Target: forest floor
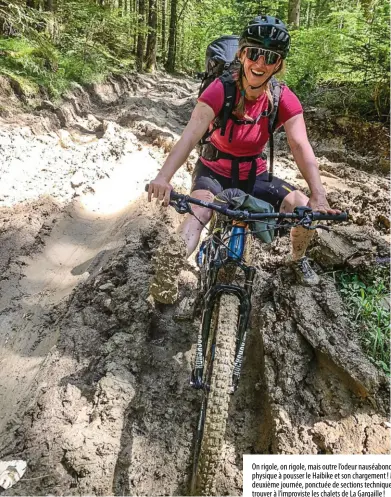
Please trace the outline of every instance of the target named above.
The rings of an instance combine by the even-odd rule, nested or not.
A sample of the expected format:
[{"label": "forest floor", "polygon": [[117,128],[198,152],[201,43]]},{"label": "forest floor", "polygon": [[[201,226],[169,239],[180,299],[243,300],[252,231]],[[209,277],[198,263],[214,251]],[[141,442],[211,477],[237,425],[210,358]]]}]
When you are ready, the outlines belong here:
[{"label": "forest floor", "polygon": [[[75,88],[59,109],[47,101],[33,112],[16,111],[17,101],[3,88],[0,101],[16,110],[4,114],[0,126],[0,460],[22,458],[29,464],[24,478],[4,494],[8,495],[185,495],[188,491],[193,441],[200,404],[200,393],[188,387],[200,316],[191,321],[178,321],[178,306],[155,305],[147,294],[152,272],[152,257],[160,241],[180,224],[180,215],[153,202],[148,204],[143,186],[154,177],[191,114],[198,84],[193,81],[161,75],[120,78],[89,89]],[[254,262],[258,270],[253,301],[253,315],[242,376],[237,393],[232,397],[223,458],[217,481],[218,496],[242,494],[242,453],[325,454],[377,454],[390,452],[389,379],[365,357],[333,279],[334,267],[360,268],[389,255],[389,179],[376,169],[376,154],[366,156],[347,146],[343,137],[316,129],[314,147],[331,205],[350,210],[351,222],[318,234],[311,251],[321,277],[319,288],[299,287],[284,262],[289,250],[289,238],[278,238],[269,246],[254,246]],[[305,183],[286,148],[284,134],[279,133],[276,175],[305,190]],[[180,278],[180,301],[196,292],[198,277],[194,265],[189,263]],[[195,152],[173,180],[174,189],[187,192],[196,158]]]}]

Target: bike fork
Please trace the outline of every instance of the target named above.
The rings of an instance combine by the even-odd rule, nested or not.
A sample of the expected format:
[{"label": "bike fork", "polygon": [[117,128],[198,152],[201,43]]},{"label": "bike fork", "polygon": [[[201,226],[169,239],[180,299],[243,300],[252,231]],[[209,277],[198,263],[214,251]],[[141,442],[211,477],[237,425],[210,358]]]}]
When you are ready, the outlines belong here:
[{"label": "bike fork", "polygon": [[[208,388],[208,386],[203,383],[206,347],[209,337],[211,323],[213,310],[215,303],[221,293],[232,293],[236,295],[240,303],[240,309],[237,338],[237,346],[233,371],[232,374],[232,391],[235,391],[238,385],[243,360],[246,337],[246,333],[251,309],[251,303],[250,301],[253,281],[255,273],[255,268],[249,267],[245,270],[246,280],[244,288],[240,288],[228,285],[217,285],[211,289],[205,297],[205,307],[202,318],[202,324],[198,335],[195,362],[191,376],[190,385],[195,389]],[[212,355],[211,360],[213,361],[214,348],[212,344]]]}]

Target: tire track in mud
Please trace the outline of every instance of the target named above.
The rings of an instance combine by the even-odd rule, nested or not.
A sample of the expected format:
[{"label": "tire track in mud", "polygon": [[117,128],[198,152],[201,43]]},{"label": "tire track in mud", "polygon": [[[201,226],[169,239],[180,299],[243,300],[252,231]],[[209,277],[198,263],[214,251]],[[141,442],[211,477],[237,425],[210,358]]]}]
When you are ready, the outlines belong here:
[{"label": "tire track in mud", "polygon": [[[35,306],[29,320],[13,338],[16,351],[20,335],[28,331],[31,342],[35,336],[39,364],[29,372],[31,388],[22,394],[16,419],[4,415],[7,426],[0,436],[0,457],[17,454],[28,461],[27,477],[6,493],[10,495],[110,494],[121,495],[182,495],[188,492],[193,440],[200,401],[198,394],[189,387],[190,364],[200,323],[174,320],[178,306],[159,306],[148,300],[148,285],[152,272],[151,258],[157,246],[181,221],[176,213],[145,202],[143,183],[156,172],[159,164],[120,145],[121,127],[109,124],[109,133],[100,135],[96,149],[118,157],[114,177],[98,184],[87,183],[96,192],[87,194],[58,214],[62,207],[53,208],[58,219],[52,229],[40,233],[41,242],[31,235],[30,244],[41,251],[29,259],[17,253],[4,262],[5,285],[14,289],[7,305],[2,304],[2,330],[24,319],[22,306],[30,302]],[[333,283],[325,275],[320,291],[299,288],[282,262],[288,252],[288,239],[277,239],[270,247],[254,248],[254,262],[258,269],[251,328],[240,385],[231,402],[223,460],[217,479],[217,494],[241,495],[242,453],[377,453],[389,450],[389,429],[386,423],[388,381],[365,359],[355,341]],[[149,150],[160,162],[186,121],[194,101],[190,86],[180,89],[181,80],[147,78],[134,80],[133,91],[116,100],[116,91],[92,102],[96,125],[113,119],[128,127],[145,145],[153,143],[159,148]],[[390,189],[387,180],[320,158],[322,180],[328,184],[331,203],[345,208],[353,206],[353,221],[376,241],[363,243],[352,252],[357,257],[377,252],[379,234],[387,235],[387,228],[378,218],[388,210],[384,193]],[[289,155],[280,155],[275,173],[298,186],[304,185]],[[191,264],[181,273],[180,298],[196,293],[197,275]],[[189,187],[189,175],[185,167],[176,178],[176,189]],[[86,116],[78,116],[75,124],[87,126]],[[30,342],[23,354],[31,356]],[[70,231],[78,243],[69,243]],[[130,176],[127,164],[135,164]]]},{"label": "tire track in mud", "polygon": [[[11,232],[7,242],[12,263],[10,267],[4,264],[2,280],[0,334],[2,340],[0,357],[2,368],[0,375],[1,397],[0,432],[4,432],[11,420],[18,425],[29,396],[31,386],[50,350],[58,341],[58,314],[57,306],[66,305],[69,296],[77,284],[85,278],[92,265],[106,264],[115,248],[124,243],[118,223],[124,223],[121,211],[114,214],[106,214],[112,210],[117,211],[119,206],[127,204],[142,192],[145,180],[156,172],[156,164],[146,153],[134,153],[133,161],[143,163],[143,170],[138,169],[138,174],[128,168],[119,167],[109,180],[101,181],[95,185],[95,194],[84,195],[64,209],[48,200],[40,205],[33,203],[26,206],[27,217],[31,220],[35,209],[43,209],[44,218],[49,217],[35,235],[20,236],[23,244],[18,253],[12,255],[12,248],[17,249],[18,236]],[[134,182],[132,187],[124,190],[123,185],[130,181]]]},{"label": "tire track in mud", "polygon": [[[188,381],[188,350],[191,340],[188,331],[183,332],[182,325],[170,326],[171,318],[152,309],[146,301],[150,268],[148,250],[151,232],[163,234],[166,225],[161,220],[157,229],[155,220],[143,205],[128,212],[126,245],[111,254],[110,261],[101,268],[93,269],[89,278],[74,294],[63,316],[58,323],[60,333],[58,343],[37,383],[37,398],[27,413],[24,426],[24,454],[28,461],[36,461],[30,468],[37,473],[46,476],[33,487],[27,482],[29,491],[40,495],[42,487],[49,492],[86,493],[108,494],[128,486],[130,494],[136,487],[138,493],[159,493],[163,485],[175,493],[182,493],[186,485],[186,473],[182,458],[189,457],[192,435],[191,405],[186,398],[191,392],[186,388]],[[22,482],[16,492],[25,492]],[[178,337],[181,332],[180,340],[171,340],[172,335]],[[179,459],[171,457],[174,450]],[[183,409],[177,407],[183,401]]]},{"label": "tire track in mud", "polygon": [[[41,253],[32,258],[27,256],[18,258],[18,262],[23,264],[23,277],[18,280],[18,291],[22,297],[18,311],[12,313],[12,326],[3,308],[2,317],[5,321],[1,326],[2,334],[9,328],[1,360],[3,372],[0,376],[1,400],[3,407],[1,413],[0,430],[4,430],[4,424],[16,414],[28,392],[29,387],[47,353],[57,342],[57,333],[48,333],[45,324],[55,321],[50,311],[52,307],[65,299],[80,280],[80,275],[71,273],[76,266],[96,255],[101,243],[105,241],[106,228],[96,215],[89,216],[80,206],[73,206],[62,213],[46,242]],[[12,306],[12,292],[8,299],[3,295],[3,306]]]}]

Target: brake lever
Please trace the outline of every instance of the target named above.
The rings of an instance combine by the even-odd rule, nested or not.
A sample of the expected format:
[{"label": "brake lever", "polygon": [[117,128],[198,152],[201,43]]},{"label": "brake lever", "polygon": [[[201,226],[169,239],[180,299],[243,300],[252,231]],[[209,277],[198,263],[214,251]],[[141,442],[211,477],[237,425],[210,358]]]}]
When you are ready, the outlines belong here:
[{"label": "brake lever", "polygon": [[308,230],[315,229],[312,225],[312,221],[313,222],[311,218],[307,213],[300,221],[299,224],[301,226]]},{"label": "brake lever", "polygon": [[188,202],[184,199],[180,199],[176,201],[170,201],[169,204],[171,206],[180,214],[192,213],[192,210]]},{"label": "brake lever", "polygon": [[312,209],[307,206],[299,206],[294,209],[294,212],[302,216],[302,220],[300,221],[299,225],[309,230],[315,230],[319,228],[328,231],[330,231],[330,227],[326,226],[327,225],[316,224],[314,225],[311,217]]},{"label": "brake lever", "polygon": [[307,215],[313,212],[311,208],[307,206],[298,206],[294,208],[293,212],[296,214],[298,214],[298,216],[304,219],[309,216]]},{"label": "brake lever", "polygon": [[307,206],[298,206],[294,208],[293,212],[298,215],[301,219],[298,223],[299,226],[301,226],[306,229],[311,229],[312,220],[310,216],[311,212],[312,214],[312,209]]},{"label": "brake lever", "polygon": [[319,229],[317,228],[325,230],[329,232],[332,229],[328,226],[319,224],[317,225],[313,225],[315,226],[308,228],[311,229]]},{"label": "brake lever", "polygon": [[325,225],[317,224],[313,224],[313,220],[312,222],[311,218],[305,217],[299,224],[299,225],[308,230],[312,230],[321,229],[325,230],[329,232],[330,231],[330,227]]}]

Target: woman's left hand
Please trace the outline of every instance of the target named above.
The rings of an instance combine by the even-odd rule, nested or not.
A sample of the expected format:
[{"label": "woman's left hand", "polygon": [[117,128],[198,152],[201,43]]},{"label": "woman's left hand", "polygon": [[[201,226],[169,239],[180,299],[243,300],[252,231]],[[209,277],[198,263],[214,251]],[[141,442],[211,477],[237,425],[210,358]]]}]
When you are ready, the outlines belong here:
[{"label": "woman's left hand", "polygon": [[329,204],[325,195],[319,195],[312,194],[309,200],[308,205],[313,211],[330,214],[338,214],[342,212],[338,209],[334,209],[330,208]]}]

